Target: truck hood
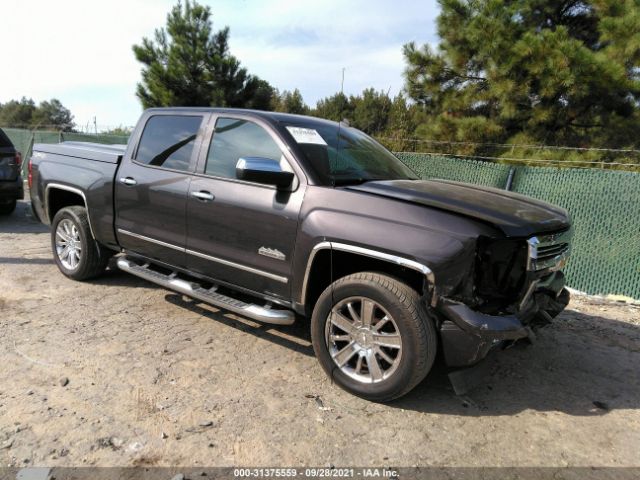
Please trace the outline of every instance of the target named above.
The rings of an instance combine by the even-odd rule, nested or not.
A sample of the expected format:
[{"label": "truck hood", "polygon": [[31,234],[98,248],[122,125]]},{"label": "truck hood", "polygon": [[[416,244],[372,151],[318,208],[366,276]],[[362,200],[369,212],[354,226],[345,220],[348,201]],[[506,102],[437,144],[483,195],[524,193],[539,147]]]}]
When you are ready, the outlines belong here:
[{"label": "truck hood", "polygon": [[382,196],[444,210],[489,223],[499,229],[508,237],[527,237],[535,234],[562,230],[570,227],[570,219],[567,211],[559,207],[526,196],[503,190],[464,183],[444,180],[391,180],[389,181],[374,181],[355,186],[345,187],[351,190]]}]

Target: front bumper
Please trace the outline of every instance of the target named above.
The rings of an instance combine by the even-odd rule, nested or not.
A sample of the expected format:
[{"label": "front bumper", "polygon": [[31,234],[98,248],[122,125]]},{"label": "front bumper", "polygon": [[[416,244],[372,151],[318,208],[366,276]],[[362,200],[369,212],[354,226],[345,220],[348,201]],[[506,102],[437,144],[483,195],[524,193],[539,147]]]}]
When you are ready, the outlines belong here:
[{"label": "front bumper", "polygon": [[515,314],[491,315],[475,311],[463,303],[443,297],[439,299],[436,309],[443,320],[440,328],[442,348],[447,365],[451,367],[461,367],[473,365],[483,359],[491,349],[500,345],[505,341],[522,339],[532,335],[530,326],[537,318],[549,319],[555,317],[565,308],[569,301],[569,293],[564,287],[564,275],[560,272],[555,272],[552,276],[538,286],[528,297],[526,301]]},{"label": "front bumper", "polygon": [[15,181],[0,181],[0,203],[6,203],[15,200],[21,200],[24,196],[23,178],[19,176]]}]

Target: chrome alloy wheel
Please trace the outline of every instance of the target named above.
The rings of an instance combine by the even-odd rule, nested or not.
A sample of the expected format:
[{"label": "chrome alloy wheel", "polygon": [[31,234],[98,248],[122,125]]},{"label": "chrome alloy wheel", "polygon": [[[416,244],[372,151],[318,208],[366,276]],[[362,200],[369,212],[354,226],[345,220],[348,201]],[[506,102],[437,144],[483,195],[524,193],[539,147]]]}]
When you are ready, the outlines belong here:
[{"label": "chrome alloy wheel", "polygon": [[55,241],[56,253],[62,265],[69,270],[75,270],[79,265],[82,253],[82,248],[80,234],[79,230],[75,224],[69,219],[63,219],[58,224],[56,230]]},{"label": "chrome alloy wheel", "polygon": [[402,354],[402,341],[399,329],[393,318],[381,305],[366,297],[349,297],[339,302],[333,307],[325,324],[325,339],[331,358],[344,374],[362,383],[376,383],[391,377],[399,365]]}]

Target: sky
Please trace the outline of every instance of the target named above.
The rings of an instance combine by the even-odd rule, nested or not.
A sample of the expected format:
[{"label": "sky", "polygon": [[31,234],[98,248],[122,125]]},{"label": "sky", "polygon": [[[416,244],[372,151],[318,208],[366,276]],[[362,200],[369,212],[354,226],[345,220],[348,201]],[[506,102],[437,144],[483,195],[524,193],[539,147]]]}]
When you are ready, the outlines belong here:
[{"label": "sky", "polygon": [[[280,90],[299,89],[309,105],[340,90],[342,71],[345,67],[344,90],[346,94],[356,94],[369,87],[396,94],[402,89],[404,64],[401,47],[408,42],[437,44],[435,20],[438,13],[437,0],[324,0],[320,1],[288,0],[200,0],[211,7],[214,30],[230,26],[230,50],[252,74],[258,75]],[[133,126],[142,110],[135,93],[136,84],[140,79],[141,64],[136,61],[131,48],[145,37],[152,37],[155,28],[164,27],[167,14],[176,0],[3,0],[3,13],[18,21],[3,23],[0,33],[3,66],[0,78],[0,103],[25,96],[37,102],[57,97],[71,111],[79,128],[85,128],[95,117],[99,129],[122,125]]]}]

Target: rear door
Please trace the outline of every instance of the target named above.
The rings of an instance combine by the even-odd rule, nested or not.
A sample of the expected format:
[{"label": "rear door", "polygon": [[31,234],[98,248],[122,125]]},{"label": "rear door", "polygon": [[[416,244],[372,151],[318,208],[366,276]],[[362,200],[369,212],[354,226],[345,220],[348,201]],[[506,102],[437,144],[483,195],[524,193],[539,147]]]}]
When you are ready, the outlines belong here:
[{"label": "rear door", "polygon": [[19,174],[20,167],[17,162],[16,151],[12,143],[5,133],[0,128],[0,181],[15,181]]},{"label": "rear door", "polygon": [[[266,122],[258,118],[236,114],[218,114],[212,118],[201,153],[198,169],[192,180],[187,206],[188,229],[187,248],[187,260],[189,269],[219,280],[272,297],[289,300],[292,261],[300,209],[306,182],[285,144]],[[282,168],[296,174],[292,191],[281,191],[272,186],[243,181],[236,178],[235,167],[239,157],[267,157],[280,162]]]},{"label": "rear door", "polygon": [[149,115],[141,133],[135,132],[139,137],[136,148],[129,148],[117,173],[115,192],[116,232],[120,245],[126,249],[168,264],[185,268],[186,206],[188,189],[199,151],[202,135],[201,130],[208,120],[209,114],[180,114],[159,112]]}]

